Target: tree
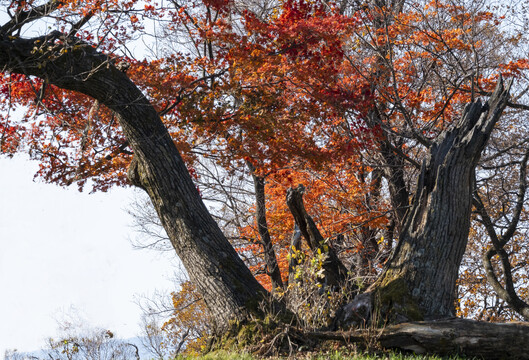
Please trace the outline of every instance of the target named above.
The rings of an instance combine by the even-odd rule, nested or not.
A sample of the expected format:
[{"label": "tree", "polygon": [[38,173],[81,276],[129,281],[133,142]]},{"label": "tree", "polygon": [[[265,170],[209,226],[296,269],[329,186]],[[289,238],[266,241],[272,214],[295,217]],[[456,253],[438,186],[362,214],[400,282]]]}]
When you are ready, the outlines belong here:
[{"label": "tree", "polygon": [[[291,1],[285,4],[283,13],[265,20],[250,14],[246,15],[244,25],[254,38],[231,31],[230,25],[211,27],[212,35],[206,41],[217,42],[221,53],[226,52],[225,60],[236,64],[243,63],[252,66],[252,71],[244,71],[239,83],[250,82],[252,91],[276,91],[274,79],[286,79],[294,84],[293,89],[304,91],[305,97],[290,96],[292,106],[303,104],[306,98],[353,121],[363,120],[368,128],[367,134],[381,131],[377,140],[394,210],[394,221],[401,233],[399,245],[387,268],[398,268],[414,299],[418,301],[421,312],[430,317],[444,317],[454,314],[454,297],[458,270],[466,244],[470,217],[473,172],[492,130],[507,103],[508,91],[500,96],[497,109],[490,109],[490,119],[481,124],[477,119],[488,114],[490,103],[481,110],[481,104],[470,112],[460,112],[473,91],[474,83],[466,74],[477,66],[476,82],[491,85],[491,75],[484,75],[488,59],[478,57],[484,48],[476,34],[484,35],[497,20],[492,13],[444,3],[427,4],[424,8],[415,4],[377,2],[363,9],[367,21],[359,22],[358,12],[349,18],[331,11],[323,6]],[[444,204],[450,197],[427,194],[432,190],[440,191],[441,183],[436,183],[439,165],[447,168],[440,179],[450,178],[449,171],[459,171],[455,161],[444,166],[445,156],[461,156],[450,152],[465,145],[451,138],[458,132],[463,139],[467,132],[472,133],[475,123],[482,134],[474,140],[465,139],[473,144],[465,154],[471,161],[461,165],[468,173],[457,174],[461,179],[450,183],[445,194],[463,192],[456,199],[464,204],[457,219],[467,219],[462,224],[450,220],[437,235],[432,221],[420,229],[422,212],[445,219],[450,219],[441,209],[457,215],[458,204]],[[404,165],[406,161],[417,167],[425,184],[419,183],[416,188],[415,203],[407,211],[410,183],[405,180]],[[344,52],[340,41],[349,37],[356,38],[365,44],[363,58],[353,58],[352,54]],[[449,266],[438,261],[432,264],[427,258],[438,256],[439,249],[451,249],[445,243],[461,244],[445,255]],[[463,64],[461,54],[477,52],[476,64]],[[422,251],[425,259],[416,261],[420,265],[402,268],[402,264],[411,262],[406,256],[416,257]],[[393,281],[394,271],[387,270],[376,287]],[[429,158],[422,169],[415,157]],[[461,72],[450,75],[448,68],[460,67]],[[334,55],[333,60],[323,61],[326,51]],[[461,86],[466,79],[470,84],[470,92]],[[318,65],[322,72],[315,74],[309,70]],[[365,78],[372,79],[370,89],[366,89]],[[439,94],[439,101],[428,99],[433,94]],[[432,272],[416,270],[425,265]],[[322,122],[320,117],[314,115],[310,120]],[[460,234],[460,240],[453,241],[453,234]],[[302,114],[311,114],[307,104]],[[423,240],[432,247],[417,245]],[[398,253],[402,248],[410,254],[406,255]],[[404,146],[412,148],[412,152],[404,151]],[[447,25],[437,23],[446,18]],[[324,25],[332,23],[331,31]],[[423,231],[431,234],[424,239]],[[234,42],[245,44],[239,48]],[[362,29],[366,35],[357,35]],[[438,286],[428,287],[432,282]],[[440,78],[438,83],[431,78]],[[442,55],[448,51],[451,56]],[[255,81],[253,73],[259,76]]]},{"label": "tree", "polygon": [[[405,286],[415,300],[425,318],[441,318],[455,315],[455,290],[459,268],[467,242],[470,225],[470,218],[474,186],[475,168],[492,129],[501,116],[509,98],[510,84],[505,88],[501,80],[488,102],[483,104],[479,101],[467,105],[460,121],[451,129],[445,132],[431,145],[429,157],[424,162],[420,173],[415,196],[404,224],[397,247],[380,279],[381,286],[396,286],[391,282],[405,280]],[[435,261],[440,258],[446,261]]]},{"label": "tree", "polygon": [[35,354],[30,354],[20,353],[16,350],[10,351],[6,351],[5,360],[42,360],[46,359],[65,360],[89,359],[92,360],[109,360],[113,359],[118,360],[140,359],[139,350],[136,345],[116,338],[113,332],[108,330],[93,328],[87,328],[85,324],[74,324],[66,322],[61,325],[61,334],[56,338],[51,338],[47,339],[47,347],[43,349]]},{"label": "tree", "polygon": [[142,324],[142,334],[140,338],[145,348],[157,359],[173,358],[182,354],[191,355],[198,355],[203,352],[207,346],[207,341],[212,332],[211,324],[205,303],[189,280],[179,279],[179,289],[168,294],[158,293],[151,298],[143,297],[138,303],[143,311]]},{"label": "tree", "polygon": [[[88,4],[83,8],[53,1],[44,4],[10,3],[10,19],[0,29],[0,63],[7,74],[2,80],[3,109],[24,105],[36,119],[21,124],[3,121],[3,152],[15,152],[26,134],[43,161],[42,176],[65,185],[90,176],[100,180],[96,188],[124,182],[124,169],[129,161],[128,180],[148,193],[167,235],[206,304],[219,332],[227,329],[232,319],[243,321],[259,313],[257,304],[268,294],[251,273],[208,212],[192,179],[200,179],[193,167],[190,175],[174,143],[184,149],[184,157],[190,165],[213,158],[230,175],[248,166],[255,185],[257,229],[274,286],[288,277],[278,272],[286,262],[274,257],[296,224],[313,252],[325,254],[326,274],[334,273],[339,287],[346,264],[353,263],[345,250],[341,255],[336,244],[344,242],[343,230],[355,235],[364,251],[360,266],[385,259],[376,255],[380,239],[391,246],[399,239],[378,280],[371,284],[368,292],[344,309],[344,322],[360,301],[367,301],[372,313],[394,321],[453,316],[455,309],[456,280],[469,234],[472,204],[476,184],[487,184],[485,161],[480,163],[482,152],[490,152],[489,139],[499,146],[493,161],[525,146],[526,132],[514,143],[500,143],[492,132],[514,117],[503,110],[526,108],[510,98],[510,92],[516,89],[518,101],[526,94],[520,86],[505,85],[498,72],[521,83],[529,62],[516,56],[518,34],[497,30],[502,18],[478,4],[465,6],[448,2],[409,3],[404,1],[376,1],[368,4],[284,1],[275,8],[245,6],[227,1],[198,1],[185,5],[173,1],[168,8],[157,8],[153,3],[136,10],[134,3]],[[111,32],[113,22],[127,21],[134,31],[141,31],[139,13],[163,20],[172,19],[166,30],[186,31],[192,52],[178,52],[150,62],[116,56],[117,45],[131,36],[129,31]],[[507,292],[501,292],[501,283],[493,285],[507,302],[517,305],[504,249],[520,217],[525,190],[525,170],[520,171],[518,196],[497,194],[482,202],[476,194],[474,201],[494,248],[485,259],[502,256]],[[26,25],[59,13],[61,30],[32,39],[18,35]],[[314,182],[315,197],[335,187],[322,206],[316,199],[302,203],[299,182]],[[484,210],[492,212],[496,196],[516,212],[508,221],[498,215],[493,222]],[[288,204],[294,218],[277,218],[286,187],[291,187]],[[110,30],[101,38],[82,28],[104,16],[101,26]],[[237,227],[238,234],[252,234],[249,226]],[[495,233],[509,223],[501,241]],[[489,278],[494,281],[494,265],[488,264]],[[145,96],[131,79],[137,81],[149,96]],[[477,95],[488,97],[487,103],[476,99]],[[87,119],[75,114],[79,111],[89,114]],[[91,41],[100,41],[96,50]],[[354,219],[358,224],[343,224]]]},{"label": "tree", "polygon": [[100,330],[90,334],[86,334],[58,339],[59,340],[49,339],[49,344],[48,357],[55,359],[63,359],[67,360],[82,359],[118,359],[122,360],[129,359],[138,359],[140,358],[137,346],[136,345],[113,339],[114,335],[110,330]]},{"label": "tree", "polygon": [[252,275],[226,239],[204,206],[179,153],[156,111],[142,93],[131,81],[125,73],[117,68],[111,59],[74,36],[78,26],[89,20],[97,9],[90,9],[78,24],[71,27],[70,35],[57,32],[35,38],[23,39],[16,34],[22,26],[64,8],[59,2],[51,2],[35,7],[31,4],[19,6],[10,20],[2,26],[0,64],[5,71],[45,79],[46,83],[90,96],[110,109],[119,122],[135,156],[127,174],[131,182],[147,191],[172,242],[195,284],[200,287],[205,300],[220,330],[226,328],[229,320],[245,317],[255,309],[255,304],[264,296],[265,291]]},{"label": "tree", "polygon": [[[409,294],[417,302],[418,308],[410,308],[416,317],[418,309],[425,317],[445,317],[455,314],[456,279],[468,236],[472,193],[474,188],[473,171],[493,129],[509,99],[508,91],[502,95],[502,100],[494,99],[495,93],[484,109],[479,111],[481,104],[475,106],[478,111],[472,121],[470,104],[463,112],[457,123],[458,110],[449,107],[459,104],[460,108],[467,101],[473,101],[474,87],[490,86],[490,80],[484,76],[490,64],[490,54],[481,53],[486,48],[476,34],[481,36],[494,30],[493,26],[498,24],[492,13],[479,9],[435,2],[422,8],[400,2],[388,9],[379,4],[373,8],[374,30],[364,40],[370,42],[378,55],[373,72],[377,74],[376,90],[380,95],[374,104],[370,119],[371,125],[380,124],[383,128],[381,154],[387,169],[395,169],[395,155],[417,168],[419,181],[414,189],[415,194],[408,208],[407,196],[401,196],[409,192],[401,166],[397,166],[398,171],[387,176],[393,204],[399,204],[395,209],[408,209],[405,215],[397,214],[400,230],[399,242],[383,274],[375,285],[377,291],[387,285],[391,289],[395,274],[401,274]],[[475,161],[464,165],[465,172],[459,171],[457,176],[464,176],[456,181],[451,172],[458,171],[458,166],[451,157],[466,148],[464,142],[471,140],[473,126],[478,126],[482,136],[470,150],[465,150],[465,161]],[[458,82],[464,81],[467,71],[475,72],[471,77],[469,90],[464,91]],[[445,100],[433,105],[430,96],[438,91]],[[484,127],[477,119],[488,112],[491,124]],[[461,54],[474,52],[475,63],[465,62]],[[425,260],[430,256],[437,259],[441,256],[445,261]],[[443,194],[444,181],[452,181]],[[447,226],[436,235],[436,226]],[[496,101],[503,105],[488,108]],[[408,297],[398,294],[404,303]],[[457,85],[452,88],[446,86],[447,82]],[[458,67],[461,72],[448,71]],[[446,50],[450,56],[442,55]],[[403,9],[410,11],[404,15]],[[433,81],[438,76],[439,83]]]},{"label": "tree", "polygon": [[[382,130],[379,148],[395,214],[392,220],[401,232],[411,218],[406,213],[411,185],[404,172],[406,161],[420,170],[420,163],[415,157],[429,158],[433,139],[440,139],[474,92],[489,86],[494,78],[490,72],[494,67],[509,70],[506,74],[514,75],[526,66],[523,59],[501,64],[489,54],[497,54],[498,43],[484,44],[482,38],[493,32],[500,19],[488,11],[480,11],[479,6],[471,8],[436,2],[425,6],[396,2],[392,3],[378,2],[362,9],[366,19],[373,19],[359,25],[348,19],[330,14],[320,7],[297,2],[288,2],[282,15],[268,19],[249,14],[245,19],[245,28],[253,32],[255,39],[229,31],[227,35],[219,36],[229,25],[219,30],[212,26],[211,35],[205,39],[211,43],[221,38],[220,52],[231,52],[226,58],[236,64],[243,63],[253,70],[240,72],[248,75],[237,83],[250,82],[252,91],[256,89],[268,90],[274,82],[269,76],[289,80],[304,91],[312,101],[322,101],[322,96],[333,84],[332,68],[323,67],[322,78],[309,72],[323,52],[319,39],[357,37],[359,43],[365,44],[363,58],[337,52],[339,60],[345,54],[350,68],[341,67],[338,73],[342,76],[362,75],[373,80],[370,92],[376,94],[366,122],[374,131],[377,126]],[[430,316],[446,316],[454,312],[455,280],[466,239],[451,257],[453,265],[443,273],[449,278],[444,300],[439,303],[441,309],[435,310],[428,304],[422,309]],[[325,14],[325,21],[335,21],[331,36],[318,28],[321,14]],[[421,280],[408,286],[414,289],[416,299],[436,298],[421,292],[419,284],[429,283]],[[326,102],[325,106],[344,111],[348,104],[337,102],[341,97],[334,97],[334,103]],[[454,231],[466,238],[466,224],[460,231]],[[431,94],[439,94],[439,101],[431,101]],[[475,61],[462,61],[464,54]],[[346,13],[348,5],[344,3],[341,12]],[[356,86],[362,90],[362,82],[355,82]],[[257,81],[252,78],[254,73],[261,77]],[[243,48],[235,46],[235,42],[244,44]],[[365,31],[358,37],[358,28]],[[242,58],[257,60],[243,62]],[[437,205],[429,204],[434,209],[439,209]],[[304,59],[301,63],[291,59]],[[343,32],[337,35],[336,28]],[[429,168],[429,173],[438,173]],[[333,42],[322,42],[327,46]],[[474,155],[479,157],[480,149]],[[468,211],[462,218],[468,218]],[[223,40],[231,45],[222,44]],[[448,69],[460,69],[455,72]],[[345,92],[343,84],[340,90]]]}]

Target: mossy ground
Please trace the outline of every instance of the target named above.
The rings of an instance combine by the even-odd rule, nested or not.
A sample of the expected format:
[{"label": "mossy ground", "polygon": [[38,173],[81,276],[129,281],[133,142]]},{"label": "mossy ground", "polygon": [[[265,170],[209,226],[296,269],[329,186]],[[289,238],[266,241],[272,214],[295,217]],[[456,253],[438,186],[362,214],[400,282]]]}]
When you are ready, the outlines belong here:
[{"label": "mossy ground", "polygon": [[[368,360],[377,359],[400,360],[416,360],[465,359],[465,357],[453,356],[417,355],[403,354],[397,352],[384,350],[377,342],[369,341],[370,332],[366,331],[366,340],[353,343],[346,340],[328,339],[322,339],[310,333],[306,333],[294,327],[268,317],[263,320],[251,321],[244,324],[234,324],[231,332],[217,342],[213,347],[213,351],[195,359],[204,360],[229,360],[234,359],[247,360],[270,359],[296,359],[319,360],[329,359],[334,360]],[[188,359],[184,356],[177,359]]]},{"label": "mossy ground", "polygon": [[[377,359],[396,360],[440,360],[444,359],[449,360],[462,360],[467,358],[457,357],[445,357],[421,355],[410,355],[393,352],[381,353],[383,352],[373,353],[361,353],[334,351],[335,352],[317,353],[311,352],[303,353],[303,352],[294,354],[289,357],[269,357],[264,359],[276,360],[285,359],[319,360],[373,360]],[[222,351],[216,351],[200,357],[179,357],[175,360],[189,360],[193,359],[200,360],[261,360],[264,358],[246,353],[242,353]]]}]

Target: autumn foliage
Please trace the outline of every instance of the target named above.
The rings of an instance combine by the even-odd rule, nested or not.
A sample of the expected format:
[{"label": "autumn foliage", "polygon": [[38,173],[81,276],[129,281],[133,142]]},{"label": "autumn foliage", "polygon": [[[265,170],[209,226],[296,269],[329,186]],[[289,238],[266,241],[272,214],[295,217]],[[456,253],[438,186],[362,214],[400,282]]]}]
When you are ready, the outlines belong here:
[{"label": "autumn foliage", "polygon": [[212,330],[208,328],[208,316],[206,306],[202,299],[197,293],[196,288],[188,281],[181,284],[181,289],[177,292],[172,292],[172,303],[174,310],[170,317],[163,325],[161,329],[165,336],[164,346],[168,349],[175,349],[175,353],[170,356],[176,356],[181,350],[185,349],[186,354],[195,355],[201,354],[206,346],[206,338]]},{"label": "autumn foliage", "polygon": [[[147,95],[160,115],[203,193],[209,190],[201,162],[217,168],[221,186],[227,178],[249,178],[248,162],[266,183],[266,206],[268,227],[284,283],[288,283],[291,240],[295,227],[285,202],[285,191],[302,183],[305,187],[305,205],[321,232],[350,271],[368,284],[383,266],[402,226],[391,201],[380,154],[385,143],[392,143],[392,152],[402,157],[409,191],[413,185],[425,152],[423,147],[458,119],[464,105],[475,98],[489,93],[500,75],[525,81],[529,62],[518,49],[522,33],[506,31],[503,26],[505,19],[498,9],[436,1],[374,6],[321,1],[285,0],[254,7],[249,3],[225,0],[197,0],[167,4],[114,1],[88,1],[79,6],[73,2],[60,2],[61,18],[56,20],[64,30],[71,24],[94,24],[74,31],[77,38],[114,54],[113,59]],[[0,78],[0,152],[8,155],[24,149],[40,162],[39,177],[62,186],[75,185],[101,191],[127,183],[126,171],[133,154],[111,111],[86,96],[63,90],[36,78],[4,73]],[[271,282],[264,265],[262,244],[254,217],[256,205],[247,183],[236,196],[227,190],[222,194],[230,219],[224,218],[225,230],[260,282],[271,291]],[[488,246],[487,236],[476,221],[460,279],[460,314],[497,320],[515,317],[512,312],[502,312],[487,299],[495,296],[478,269],[480,253]],[[175,312],[163,329],[174,332],[177,343],[184,328],[197,331],[187,350],[196,351],[203,345],[195,319],[204,317],[205,309],[187,282],[179,293],[173,294],[175,310],[187,303],[185,311]],[[146,31],[153,22],[162,26],[157,35],[163,51],[140,61],[124,46]],[[490,184],[488,207],[498,220],[507,212],[509,200],[502,201],[502,185]],[[528,245],[524,234],[520,233],[510,247],[514,266],[521,263]],[[527,297],[526,272],[518,272],[516,279],[522,297]],[[18,4],[31,9],[32,1]],[[516,133],[516,125],[507,132]]]}]

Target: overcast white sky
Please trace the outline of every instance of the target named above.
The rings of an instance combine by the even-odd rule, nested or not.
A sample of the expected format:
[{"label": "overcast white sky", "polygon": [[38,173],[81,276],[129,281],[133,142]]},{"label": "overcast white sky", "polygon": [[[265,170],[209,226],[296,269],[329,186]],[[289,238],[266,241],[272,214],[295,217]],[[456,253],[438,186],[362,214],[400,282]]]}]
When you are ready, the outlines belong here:
[{"label": "overcast white sky", "polygon": [[32,181],[37,165],[23,157],[11,159],[0,158],[0,359],[6,349],[17,349],[22,352],[42,348],[46,338],[57,334],[57,319],[74,309],[92,325],[112,330],[117,336],[126,338],[139,335],[140,308],[134,302],[135,296],[171,288],[173,284],[171,280],[174,269],[168,256],[145,250],[134,250],[129,239],[136,236],[131,226],[132,220],[125,210],[135,194],[132,189],[115,189],[108,193],[90,194]]}]

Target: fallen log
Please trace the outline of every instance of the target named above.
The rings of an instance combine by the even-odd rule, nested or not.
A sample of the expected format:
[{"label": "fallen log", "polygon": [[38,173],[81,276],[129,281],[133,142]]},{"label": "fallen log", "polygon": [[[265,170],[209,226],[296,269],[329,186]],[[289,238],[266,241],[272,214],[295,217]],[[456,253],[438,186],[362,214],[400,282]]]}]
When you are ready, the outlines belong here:
[{"label": "fallen log", "polygon": [[427,321],[404,323],[393,325],[380,329],[366,329],[343,332],[310,332],[307,336],[323,340],[335,340],[353,343],[367,343],[376,344],[385,349],[394,349],[422,354],[452,355],[456,354],[485,359],[529,359],[529,323],[522,322],[496,323],[482,322],[464,319],[448,319],[450,320]]}]

